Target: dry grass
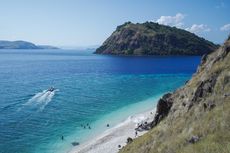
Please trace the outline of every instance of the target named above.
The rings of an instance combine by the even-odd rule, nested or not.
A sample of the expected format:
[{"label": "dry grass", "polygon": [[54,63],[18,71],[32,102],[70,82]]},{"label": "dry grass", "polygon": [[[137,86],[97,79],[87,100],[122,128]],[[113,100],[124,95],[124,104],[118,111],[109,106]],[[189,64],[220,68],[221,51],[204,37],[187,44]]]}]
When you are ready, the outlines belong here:
[{"label": "dry grass", "polygon": [[[228,97],[223,103],[223,105],[219,106],[208,112],[198,118],[193,116],[191,119],[192,111],[188,114],[181,120],[177,119],[173,125],[169,126],[165,123],[167,120],[162,121],[158,126],[143,136],[137,139],[131,144],[124,148],[120,153],[181,153],[219,153],[217,152],[224,153],[230,153],[230,102],[229,104],[230,99]],[[200,141],[194,144],[187,143],[187,141],[192,135],[196,135],[201,136]]]},{"label": "dry grass", "polygon": [[[158,125],[141,137],[136,139],[130,144],[123,148],[120,152],[123,153],[230,153],[230,53],[223,59],[213,62],[219,54],[219,52],[215,52],[208,56],[208,61],[203,65],[202,65],[200,70],[193,78],[183,89],[179,90],[174,93],[174,103],[168,116]],[[203,80],[208,78],[216,72],[220,72],[218,75],[217,80],[212,93],[208,93],[198,101],[194,102],[194,106],[189,111],[187,107],[181,107],[182,102],[190,103],[193,96],[193,93],[196,89],[198,84]],[[188,143],[188,139],[195,135],[200,137],[200,140],[194,144]],[[210,103],[214,103],[215,107],[211,109],[204,109],[204,103],[208,104]],[[186,98],[179,98],[183,95]]]}]

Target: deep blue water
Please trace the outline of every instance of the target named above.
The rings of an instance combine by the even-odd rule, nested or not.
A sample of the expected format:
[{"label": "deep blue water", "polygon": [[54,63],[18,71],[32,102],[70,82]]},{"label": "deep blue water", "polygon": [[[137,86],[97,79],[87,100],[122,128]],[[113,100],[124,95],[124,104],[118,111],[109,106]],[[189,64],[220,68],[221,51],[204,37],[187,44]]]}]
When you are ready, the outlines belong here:
[{"label": "deep blue water", "polygon": [[[0,50],[0,152],[7,153],[40,153],[63,152],[71,148],[71,142],[76,141],[82,142],[97,131],[96,127],[96,123],[99,119],[103,125],[103,120],[106,116],[123,108],[131,106],[153,97],[157,97],[166,92],[172,91],[184,84],[196,70],[197,66],[200,61],[200,57],[194,56],[177,56],[131,57],[94,55],[91,51],[49,50]],[[84,130],[80,125],[88,123],[92,125],[92,130]],[[57,89],[52,94],[46,91],[51,85]],[[156,101],[152,101],[148,107],[154,107]],[[140,111],[141,110],[131,110],[127,115]],[[116,115],[110,118],[111,122],[116,119]],[[63,135],[65,138],[64,142],[59,138]],[[122,116],[121,110],[119,115]]]}]

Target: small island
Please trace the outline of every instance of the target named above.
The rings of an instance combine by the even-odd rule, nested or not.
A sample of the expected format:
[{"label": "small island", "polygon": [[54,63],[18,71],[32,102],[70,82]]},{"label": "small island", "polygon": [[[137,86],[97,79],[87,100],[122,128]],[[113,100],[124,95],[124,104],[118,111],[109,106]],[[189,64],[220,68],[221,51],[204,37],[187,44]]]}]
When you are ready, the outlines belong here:
[{"label": "small island", "polygon": [[167,26],[152,22],[138,23],[135,24],[130,22],[127,22],[122,25],[118,26],[111,36],[105,40],[105,41],[100,47],[96,49],[96,54],[102,54],[125,55],[202,55],[207,54],[213,51],[219,47],[219,45],[217,45],[188,31],[174,27]]},{"label": "small island", "polygon": [[59,49],[56,47],[45,45],[36,45],[30,42],[24,41],[10,41],[0,40],[0,49]]}]

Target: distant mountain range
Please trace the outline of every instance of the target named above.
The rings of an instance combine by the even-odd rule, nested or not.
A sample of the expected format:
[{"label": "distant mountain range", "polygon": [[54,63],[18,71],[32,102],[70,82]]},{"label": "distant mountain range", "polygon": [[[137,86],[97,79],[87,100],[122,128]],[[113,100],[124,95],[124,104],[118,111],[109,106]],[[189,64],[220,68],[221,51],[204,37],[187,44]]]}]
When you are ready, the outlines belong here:
[{"label": "distant mountain range", "polygon": [[122,25],[118,26],[109,38],[107,38],[103,44],[97,49],[95,53],[100,54],[126,55],[201,55],[209,53],[213,51],[219,47],[219,45],[217,45],[188,31],[174,27],[167,26],[152,22],[139,23],[135,24],[130,22],[127,22]]},{"label": "distant mountain range", "polygon": [[36,45],[30,42],[24,41],[10,41],[0,40],[0,49],[59,49],[56,47],[45,45]]}]

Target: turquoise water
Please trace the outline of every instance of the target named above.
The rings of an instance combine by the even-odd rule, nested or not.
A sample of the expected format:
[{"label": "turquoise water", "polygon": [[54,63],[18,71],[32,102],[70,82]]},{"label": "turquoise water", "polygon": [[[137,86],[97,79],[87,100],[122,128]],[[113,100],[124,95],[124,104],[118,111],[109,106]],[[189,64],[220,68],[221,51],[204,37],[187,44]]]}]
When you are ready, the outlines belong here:
[{"label": "turquoise water", "polygon": [[[0,50],[0,112],[0,152],[9,153],[15,152],[24,153],[42,153],[65,152],[71,149],[73,140],[81,143],[100,133],[107,128],[104,126],[109,122],[112,127],[126,118],[131,115],[153,108],[156,104],[157,99],[164,93],[172,91],[185,83],[195,71],[200,61],[200,57],[176,56],[156,57],[123,57],[94,55],[91,51],[84,52],[80,51],[60,50],[56,51],[48,50]],[[50,86],[54,86],[56,90],[50,94],[46,91]],[[92,129],[84,129],[81,124],[86,125],[88,122]],[[60,140],[62,135],[64,136],[64,141]]]}]

